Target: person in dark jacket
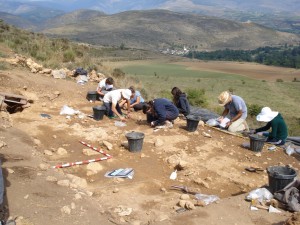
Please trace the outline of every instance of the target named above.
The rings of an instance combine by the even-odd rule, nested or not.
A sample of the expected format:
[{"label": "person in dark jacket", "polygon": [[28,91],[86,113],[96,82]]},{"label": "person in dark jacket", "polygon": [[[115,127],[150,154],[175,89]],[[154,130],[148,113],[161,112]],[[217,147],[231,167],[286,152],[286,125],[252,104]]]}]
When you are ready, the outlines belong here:
[{"label": "person in dark jacket", "polygon": [[171,93],[173,96],[173,102],[178,109],[180,113],[184,115],[186,117],[189,113],[190,115],[190,107],[186,94],[181,91],[178,87],[173,87]]},{"label": "person in dark jacket", "polygon": [[151,101],[150,101],[143,106],[143,113],[148,115],[147,116],[147,122],[151,123],[152,127],[165,125],[169,127],[172,127],[172,122],[178,117],[179,113],[178,109],[177,108],[172,102],[167,99],[163,98],[159,98]]},{"label": "person in dark jacket", "polygon": [[[260,128],[254,130],[254,133],[257,133],[262,132],[263,135],[267,137],[267,142],[270,143],[277,145],[284,145],[288,134],[287,126],[283,118],[279,112],[273,111],[268,107],[264,107],[261,111],[256,117],[257,121],[266,122],[268,123],[264,126]],[[265,132],[262,131],[266,131],[270,129],[271,127],[271,132]]]}]

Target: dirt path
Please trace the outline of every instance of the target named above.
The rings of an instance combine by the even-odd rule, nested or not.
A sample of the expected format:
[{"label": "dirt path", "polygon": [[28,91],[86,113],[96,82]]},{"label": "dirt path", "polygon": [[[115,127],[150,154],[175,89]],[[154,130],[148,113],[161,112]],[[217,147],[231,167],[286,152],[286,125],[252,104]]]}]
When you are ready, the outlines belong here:
[{"label": "dirt path", "polygon": [[[274,165],[290,165],[299,171],[299,159],[285,154],[281,148],[272,153],[264,148],[260,156],[240,146],[248,140],[223,133],[208,127],[199,127],[195,133],[186,132],[186,120],[177,120],[173,129],[154,131],[145,122],[144,115],[135,112],[125,127],[117,127],[114,120],[104,119],[98,122],[88,117],[80,118],[73,116],[69,119],[59,114],[62,107],[67,105],[88,115],[92,114],[92,107],[101,103],[90,103],[85,98],[87,91],[95,89],[96,84],[78,85],[72,80],[55,80],[49,77],[29,73],[18,69],[8,72],[4,71],[0,72],[1,84],[0,91],[22,94],[34,100],[33,104],[22,112],[9,115],[13,127],[0,129],[0,140],[8,145],[0,148],[6,171],[7,189],[7,198],[11,217],[20,216],[19,224],[93,224],[209,224],[281,224],[289,217],[291,213],[271,214],[263,210],[249,211],[249,203],[244,200],[245,194],[258,187],[268,184],[267,172],[251,173],[244,171],[245,167],[254,166],[265,168]],[[176,211],[182,192],[170,189],[171,185],[185,185],[203,194],[216,195],[222,200],[205,207],[196,207],[196,209],[179,214]],[[93,174],[87,165],[76,166],[62,169],[52,169],[51,167],[58,164],[101,157],[99,153],[92,155],[83,154],[83,150],[88,148],[79,143],[80,140],[85,141],[108,152],[114,158],[97,163],[98,172]],[[138,153],[129,152],[122,144],[127,141],[124,134],[131,131],[139,131],[145,134],[143,149]],[[114,169],[131,167],[135,171],[133,179],[114,179],[103,177],[106,172]],[[182,168],[178,172],[178,177],[174,182],[168,178],[179,162]],[[113,145],[112,150],[108,151],[102,141],[107,141]],[[54,101],[51,97],[56,90],[61,93]],[[41,118],[40,113],[48,113],[52,119]],[[209,133],[213,138],[203,137],[202,132]],[[61,147],[66,150],[66,154],[60,154]],[[1,114],[2,122],[7,115]],[[190,195],[190,202],[195,196]]]}]

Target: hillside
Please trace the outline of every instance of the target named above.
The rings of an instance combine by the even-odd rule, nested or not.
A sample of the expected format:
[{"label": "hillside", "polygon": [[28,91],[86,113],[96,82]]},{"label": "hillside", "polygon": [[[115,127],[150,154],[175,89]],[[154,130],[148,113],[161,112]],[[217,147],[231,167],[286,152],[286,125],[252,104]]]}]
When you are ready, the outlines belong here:
[{"label": "hillside", "polygon": [[[253,23],[240,23],[213,17],[178,13],[162,10],[151,10],[147,11],[131,11],[110,15],[96,16],[86,20],[68,23],[64,22],[72,19],[67,19],[66,16],[60,18],[60,23],[58,17],[52,24],[50,19],[48,22],[49,27],[40,31],[49,35],[67,38],[78,41],[101,45],[112,45],[119,46],[123,44],[127,47],[150,49],[177,47],[181,47],[185,46],[201,50],[211,50],[228,48],[235,49],[251,49],[268,45],[293,44],[300,41],[299,36],[292,34],[278,32]],[[74,17],[72,12],[68,17]]]}]

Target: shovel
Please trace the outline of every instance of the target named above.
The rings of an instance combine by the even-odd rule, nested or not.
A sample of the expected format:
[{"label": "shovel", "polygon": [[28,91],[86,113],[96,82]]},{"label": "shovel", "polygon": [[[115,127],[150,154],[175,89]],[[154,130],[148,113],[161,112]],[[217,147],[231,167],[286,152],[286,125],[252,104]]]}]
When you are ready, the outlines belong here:
[{"label": "shovel", "polygon": [[177,170],[175,170],[175,171],[171,173],[170,178],[171,180],[175,180],[177,177]]}]

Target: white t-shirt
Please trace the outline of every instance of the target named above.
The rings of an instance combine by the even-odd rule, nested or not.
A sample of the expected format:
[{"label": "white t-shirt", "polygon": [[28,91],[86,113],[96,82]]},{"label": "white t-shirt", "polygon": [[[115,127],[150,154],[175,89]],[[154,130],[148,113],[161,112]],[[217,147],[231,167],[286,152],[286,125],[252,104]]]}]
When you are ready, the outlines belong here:
[{"label": "white t-shirt", "polygon": [[123,89],[116,89],[118,90],[114,90],[109,92],[104,95],[103,100],[104,103],[111,103],[116,105],[121,99],[122,97],[122,93],[121,95],[122,90],[125,90]]},{"label": "white t-shirt", "polygon": [[113,88],[113,85],[110,85],[106,84],[106,82],[107,78],[106,78],[102,80],[98,83],[97,90],[107,90]]}]

